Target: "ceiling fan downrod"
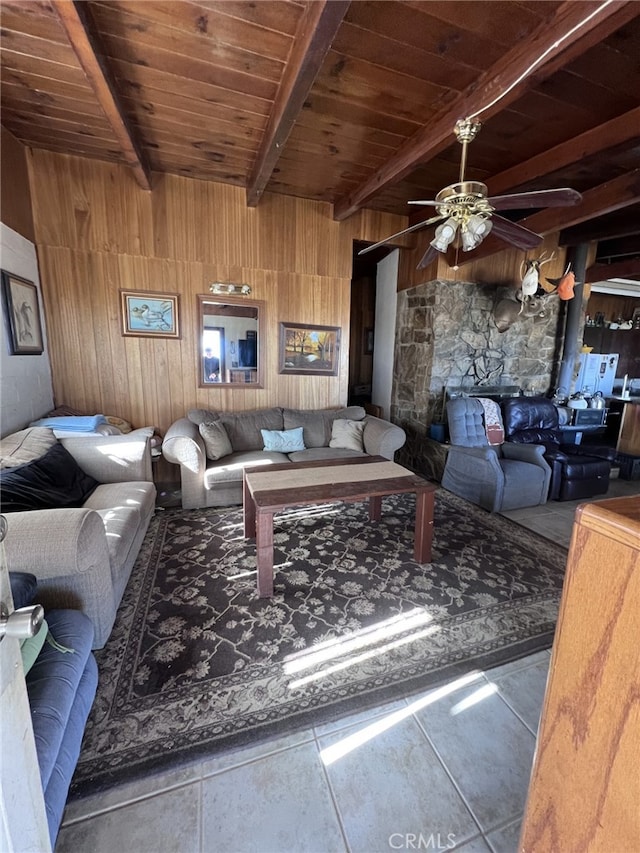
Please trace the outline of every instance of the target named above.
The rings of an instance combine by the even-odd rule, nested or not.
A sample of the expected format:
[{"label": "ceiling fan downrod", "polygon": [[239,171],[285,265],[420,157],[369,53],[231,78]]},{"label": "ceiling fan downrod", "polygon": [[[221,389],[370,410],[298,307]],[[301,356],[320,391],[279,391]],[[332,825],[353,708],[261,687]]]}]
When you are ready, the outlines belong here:
[{"label": "ceiling fan downrod", "polygon": [[462,146],[462,150],[459,180],[460,184],[464,182],[464,175],[466,167],[468,146],[469,142],[473,141],[481,128],[481,122],[473,118],[466,118],[457,120],[454,128],[454,132],[457,139]]}]

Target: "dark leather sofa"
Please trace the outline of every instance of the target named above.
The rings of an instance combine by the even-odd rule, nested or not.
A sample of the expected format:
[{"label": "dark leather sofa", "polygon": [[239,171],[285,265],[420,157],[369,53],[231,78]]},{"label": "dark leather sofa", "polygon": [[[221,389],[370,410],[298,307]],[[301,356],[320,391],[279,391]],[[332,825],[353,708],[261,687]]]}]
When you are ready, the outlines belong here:
[{"label": "dark leather sofa", "polygon": [[544,457],[552,470],[549,498],[560,501],[582,499],[604,494],[608,491],[611,466],[616,454],[613,448],[596,445],[580,445],[564,443],[559,425],[559,413],[553,402],[547,398],[522,396],[503,400],[501,404],[506,440],[510,442],[539,444],[545,447]]}]

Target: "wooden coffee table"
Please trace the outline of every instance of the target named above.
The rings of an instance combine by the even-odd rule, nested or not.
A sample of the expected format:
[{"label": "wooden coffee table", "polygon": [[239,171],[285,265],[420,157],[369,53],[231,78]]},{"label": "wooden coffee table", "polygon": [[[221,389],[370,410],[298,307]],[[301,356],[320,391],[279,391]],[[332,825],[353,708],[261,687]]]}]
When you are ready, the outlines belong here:
[{"label": "wooden coffee table", "polygon": [[381,517],[382,497],[405,493],[416,493],[416,509],[414,543],[414,559],[420,563],[430,562],[433,533],[434,494],[438,486],[425,480],[399,465],[382,457],[373,456],[289,464],[277,464],[245,469],[243,483],[244,533],[247,538],[256,538],[257,573],[258,593],[260,597],[271,597],[273,593],[273,513],[292,507],[343,501],[348,502],[369,501],[369,520],[378,522]]}]

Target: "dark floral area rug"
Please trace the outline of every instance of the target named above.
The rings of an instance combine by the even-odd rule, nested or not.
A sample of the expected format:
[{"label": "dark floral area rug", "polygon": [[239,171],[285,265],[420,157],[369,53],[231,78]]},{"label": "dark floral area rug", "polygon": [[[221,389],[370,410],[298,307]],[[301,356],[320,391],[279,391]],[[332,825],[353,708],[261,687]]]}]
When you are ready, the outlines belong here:
[{"label": "dark floral area rug", "polygon": [[366,504],[340,504],[287,511],[276,517],[274,534],[276,579],[274,599],[256,597],[255,544],[243,539],[242,510],[159,510],[150,527],[126,591],[107,647],[97,653],[100,680],[70,795],[81,796],[130,779],[388,700],[405,692],[427,688],[474,669],[485,668],[552,645],[567,550],[499,516],[492,515],[439,488],[436,499],[433,563],[423,566],[413,561],[414,496],[385,498],[381,523],[369,523]]}]

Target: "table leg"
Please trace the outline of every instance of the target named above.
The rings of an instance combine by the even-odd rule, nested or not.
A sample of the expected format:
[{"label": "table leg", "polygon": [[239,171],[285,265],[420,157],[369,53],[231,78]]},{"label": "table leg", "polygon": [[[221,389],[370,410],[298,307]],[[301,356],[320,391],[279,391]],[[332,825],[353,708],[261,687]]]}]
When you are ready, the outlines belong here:
[{"label": "table leg", "polygon": [[273,596],[273,512],[258,512],[256,519],[256,548],[257,570],[257,582],[258,594],[261,598]]},{"label": "table leg", "polygon": [[244,532],[245,538],[254,538],[256,535],[256,514],[255,503],[249,489],[245,476],[243,479],[243,510]]},{"label": "table leg", "polygon": [[433,534],[434,500],[434,490],[430,489],[416,492],[416,511],[414,541],[414,557],[417,562],[422,564],[431,562],[431,557]]},{"label": "table leg", "polygon": [[369,497],[369,520],[379,522],[381,518],[382,497],[380,496]]}]

